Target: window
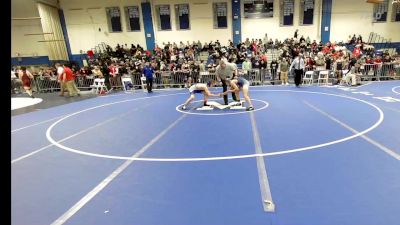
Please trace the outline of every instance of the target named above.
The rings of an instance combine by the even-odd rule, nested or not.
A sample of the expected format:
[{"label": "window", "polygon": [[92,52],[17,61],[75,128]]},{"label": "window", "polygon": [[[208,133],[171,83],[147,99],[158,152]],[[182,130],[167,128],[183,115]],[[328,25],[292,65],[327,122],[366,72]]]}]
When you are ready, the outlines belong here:
[{"label": "window", "polygon": [[373,22],[385,22],[387,21],[388,7],[388,0],[384,0],[384,2],[383,3],[375,4],[374,5]]},{"label": "window", "polygon": [[400,20],[400,3],[396,3],[392,4],[392,22],[399,22]]},{"label": "window", "polygon": [[293,25],[294,13],[294,0],[280,0],[280,25],[283,26],[291,26]]},{"label": "window", "polygon": [[214,28],[227,28],[227,3],[225,2],[219,2],[217,3],[213,3],[214,24]]},{"label": "window", "polygon": [[177,29],[180,30],[185,30],[190,29],[189,14],[189,4],[177,4],[179,5],[175,5],[175,14]]},{"label": "window", "polygon": [[125,8],[127,23],[127,30],[130,31],[140,31],[140,18],[139,7],[137,6],[129,6]]},{"label": "window", "polygon": [[157,4],[156,9],[158,24],[158,30],[171,30],[170,11],[170,6],[168,5],[158,5]]},{"label": "window", "polygon": [[315,1],[313,0],[301,0],[300,3],[300,25],[312,25],[313,23],[314,13],[314,9]]},{"label": "window", "polygon": [[109,32],[122,32],[121,19],[120,9],[117,7],[109,7],[111,8],[106,8],[107,17],[109,29]]},{"label": "window", "polygon": [[244,17],[247,18],[268,18],[273,17],[273,0],[260,0],[256,1],[252,0],[245,0],[243,5],[244,9]]}]

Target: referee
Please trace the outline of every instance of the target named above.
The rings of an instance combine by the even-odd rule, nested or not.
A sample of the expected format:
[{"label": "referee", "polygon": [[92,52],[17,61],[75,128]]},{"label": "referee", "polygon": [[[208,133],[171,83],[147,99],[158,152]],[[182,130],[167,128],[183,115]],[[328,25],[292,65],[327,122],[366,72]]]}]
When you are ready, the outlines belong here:
[{"label": "referee", "polygon": [[290,72],[294,66],[294,69],[295,75],[294,79],[296,87],[299,87],[302,77],[304,69],[305,69],[305,65],[304,60],[301,53],[298,54],[298,55],[293,61],[289,69]]},{"label": "referee", "polygon": [[[218,66],[216,68],[216,72],[217,80],[222,82],[223,92],[227,91],[227,79],[231,79],[236,78],[238,73],[237,68],[237,66],[233,63],[228,63],[226,60],[222,59],[221,59]],[[224,104],[227,105],[228,105],[228,96],[226,95],[224,95]],[[237,101],[235,93],[232,93],[232,97],[234,101]],[[231,77],[232,75],[233,73],[233,77]]]}]

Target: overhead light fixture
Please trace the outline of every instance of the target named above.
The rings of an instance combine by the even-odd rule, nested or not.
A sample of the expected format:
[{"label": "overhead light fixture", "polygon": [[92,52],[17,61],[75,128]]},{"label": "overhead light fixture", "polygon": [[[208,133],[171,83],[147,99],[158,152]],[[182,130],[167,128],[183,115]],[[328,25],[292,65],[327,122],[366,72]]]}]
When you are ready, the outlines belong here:
[{"label": "overhead light fixture", "polygon": [[39,17],[28,17],[24,18],[12,18],[12,20],[29,20],[42,19]]},{"label": "overhead light fixture", "polygon": [[29,34],[24,34],[24,36],[30,36],[37,35],[41,35],[52,34],[54,33],[29,33],[31,34],[27,33]]},{"label": "overhead light fixture", "polygon": [[367,0],[366,2],[368,3],[379,4],[384,2],[384,0]]}]

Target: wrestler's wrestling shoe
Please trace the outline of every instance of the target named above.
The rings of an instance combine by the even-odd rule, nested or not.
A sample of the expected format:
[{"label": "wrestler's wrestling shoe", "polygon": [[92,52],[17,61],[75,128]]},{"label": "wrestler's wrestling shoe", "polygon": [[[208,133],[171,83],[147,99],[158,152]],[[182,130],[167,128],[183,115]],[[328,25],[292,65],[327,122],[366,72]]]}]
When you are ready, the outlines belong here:
[{"label": "wrestler's wrestling shoe", "polygon": [[236,101],[230,106],[242,106],[242,103],[240,101]]}]

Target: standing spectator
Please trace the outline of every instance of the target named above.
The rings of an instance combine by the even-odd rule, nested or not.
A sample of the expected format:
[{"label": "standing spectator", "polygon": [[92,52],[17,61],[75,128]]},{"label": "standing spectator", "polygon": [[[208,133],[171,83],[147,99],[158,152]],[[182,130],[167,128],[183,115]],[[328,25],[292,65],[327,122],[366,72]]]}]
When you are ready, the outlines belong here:
[{"label": "standing spectator", "polygon": [[344,62],[343,57],[341,57],[337,59],[334,65],[336,66],[334,66],[336,73],[337,83],[335,84],[339,84],[342,78],[342,71],[344,68]]},{"label": "standing spectator", "polygon": [[290,72],[294,67],[295,76],[294,78],[296,87],[299,87],[302,77],[304,69],[305,69],[305,65],[304,60],[301,53],[298,54],[298,55],[293,61],[289,69]]},{"label": "standing spectator", "polygon": [[[56,64],[58,74],[60,78],[60,85],[64,86],[68,91],[70,97],[73,97],[77,95],[80,95],[80,91],[77,88],[74,81],[73,74],[72,70],[68,67],[64,65],[62,67],[60,64]],[[61,96],[63,96],[63,90],[62,89]]]},{"label": "standing spectator", "polygon": [[113,63],[112,62],[109,68],[109,71],[111,79],[110,81],[111,85],[112,86],[117,85],[117,81],[118,77],[117,77],[119,72],[119,68]]},{"label": "standing spectator", "polygon": [[283,57],[282,61],[279,66],[280,66],[280,75],[282,83],[282,85],[289,85],[288,80],[288,73],[289,65],[285,57],[284,59]]},{"label": "standing spectator", "polygon": [[294,38],[297,39],[298,35],[298,30],[297,28],[294,34]]},{"label": "standing spectator", "polygon": [[247,58],[242,64],[242,69],[245,75],[247,75],[250,70],[252,69],[252,65],[249,58]]},{"label": "standing spectator", "polygon": [[326,69],[325,67],[326,70],[331,70],[331,68],[332,60],[330,56],[327,56],[325,60]]},{"label": "standing spectator", "polygon": [[143,70],[143,76],[147,77],[146,78],[146,85],[148,93],[152,93],[153,77],[153,75],[154,71],[152,67],[151,68],[149,64],[147,61]]},{"label": "standing spectator", "polygon": [[205,62],[204,61],[200,61],[202,62],[199,64],[199,71],[201,72],[205,72],[206,70],[205,66]]},{"label": "standing spectator", "polygon": [[66,84],[63,79],[64,69],[62,65],[58,63],[57,64],[56,62],[55,67],[57,70],[57,75],[58,81],[60,85],[60,95],[58,96],[64,96],[64,92],[67,91]]},{"label": "standing spectator", "polygon": [[105,62],[100,62],[99,64],[101,73],[103,74],[105,80],[104,81],[104,82],[106,86],[108,91],[111,91],[112,89],[110,82],[110,77],[109,68],[107,67],[107,63]]},{"label": "standing spectator", "polygon": [[272,79],[271,84],[274,85],[274,82],[276,78],[278,66],[279,66],[278,62],[274,59],[273,59],[270,65]]},{"label": "standing spectator", "polygon": [[23,87],[27,93],[31,98],[34,98],[31,86],[31,79],[33,79],[34,78],[32,74],[28,71],[27,72],[26,67],[22,66],[21,69],[18,74],[19,75],[19,79],[22,81]]},{"label": "standing spectator", "polygon": [[76,87],[75,78],[74,74],[70,67],[64,65],[65,79],[63,80],[67,80],[66,86],[71,97],[71,93],[72,93],[72,97],[77,95],[80,96],[80,90]]}]

